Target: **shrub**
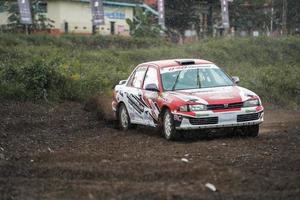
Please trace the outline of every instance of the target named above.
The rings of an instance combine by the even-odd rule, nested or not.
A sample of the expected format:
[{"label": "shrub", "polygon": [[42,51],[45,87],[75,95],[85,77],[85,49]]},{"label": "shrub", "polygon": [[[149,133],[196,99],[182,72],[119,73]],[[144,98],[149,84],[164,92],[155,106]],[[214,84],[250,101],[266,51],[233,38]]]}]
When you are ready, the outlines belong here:
[{"label": "shrub", "polygon": [[[135,66],[140,63],[153,60],[177,58],[201,58],[213,61],[232,75],[237,75],[241,77],[241,85],[250,89],[261,95],[264,101],[280,104],[288,104],[296,108],[300,101],[299,84],[300,76],[299,66],[300,60],[300,37],[272,38],[208,39],[201,42],[189,45],[173,45],[166,43],[162,43],[158,40],[150,44],[151,39],[95,36],[91,37],[66,35],[58,38],[49,36],[22,36],[18,35],[10,36],[3,34],[0,37],[0,97],[21,100],[32,100],[43,99],[45,95],[51,100],[84,100],[92,96],[104,93],[110,93],[113,86],[122,79],[126,79]],[[6,37],[10,40],[3,41]]]}]

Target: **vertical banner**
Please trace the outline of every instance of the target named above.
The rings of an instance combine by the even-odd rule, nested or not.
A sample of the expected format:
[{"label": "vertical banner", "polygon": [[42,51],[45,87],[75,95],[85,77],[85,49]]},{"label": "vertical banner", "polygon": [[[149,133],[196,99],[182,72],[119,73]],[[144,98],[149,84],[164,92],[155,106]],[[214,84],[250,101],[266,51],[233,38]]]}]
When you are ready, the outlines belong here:
[{"label": "vertical banner", "polygon": [[164,0],[158,0],[158,5],[159,21],[159,25],[163,28],[165,28],[165,11]]},{"label": "vertical banner", "polygon": [[222,12],[221,10],[222,18],[222,24],[224,29],[228,29],[230,27],[229,20],[229,15],[228,4],[228,0],[221,0],[221,6]]},{"label": "vertical banner", "polygon": [[104,25],[105,23],[104,18],[104,14],[103,1],[101,0],[90,0],[91,4],[92,20],[93,25],[95,26]]},{"label": "vertical banner", "polygon": [[20,13],[20,22],[23,24],[32,24],[32,20],[31,11],[30,7],[29,0],[18,0],[18,4]]}]

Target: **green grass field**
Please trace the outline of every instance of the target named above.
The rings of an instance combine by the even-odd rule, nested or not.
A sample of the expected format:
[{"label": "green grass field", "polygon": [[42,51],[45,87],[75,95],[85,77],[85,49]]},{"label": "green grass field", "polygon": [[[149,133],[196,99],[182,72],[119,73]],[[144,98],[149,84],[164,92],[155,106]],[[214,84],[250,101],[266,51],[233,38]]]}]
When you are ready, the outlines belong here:
[{"label": "green grass field", "polygon": [[299,109],[300,99],[300,37],[266,38],[209,39],[193,44],[177,45],[171,44],[163,40],[95,36],[91,37],[81,36],[61,36],[63,37],[11,35],[1,34],[0,39],[0,98],[27,101],[39,101],[46,98],[51,101],[77,100],[81,101],[100,93],[110,93],[114,85],[121,79],[125,79],[138,63],[154,60],[177,58],[200,58],[212,61],[229,73],[240,77],[241,81],[240,85],[249,88],[261,96],[263,101]]}]

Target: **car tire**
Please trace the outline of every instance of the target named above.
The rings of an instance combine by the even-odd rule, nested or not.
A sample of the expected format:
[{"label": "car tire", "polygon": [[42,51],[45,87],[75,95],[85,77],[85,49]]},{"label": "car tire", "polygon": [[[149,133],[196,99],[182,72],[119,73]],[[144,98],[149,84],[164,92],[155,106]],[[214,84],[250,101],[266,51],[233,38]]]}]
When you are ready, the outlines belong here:
[{"label": "car tire", "polygon": [[170,140],[177,140],[179,138],[179,134],[176,130],[175,128],[173,114],[168,110],[166,110],[163,115],[162,124],[162,133],[165,139]]},{"label": "car tire", "polygon": [[257,137],[259,133],[259,125],[255,125],[247,127],[246,131],[247,129],[247,136],[252,137]]},{"label": "car tire", "polygon": [[133,127],[133,126],[130,121],[130,117],[129,115],[126,107],[125,104],[122,103],[119,107],[118,112],[118,126],[120,130],[126,131]]}]

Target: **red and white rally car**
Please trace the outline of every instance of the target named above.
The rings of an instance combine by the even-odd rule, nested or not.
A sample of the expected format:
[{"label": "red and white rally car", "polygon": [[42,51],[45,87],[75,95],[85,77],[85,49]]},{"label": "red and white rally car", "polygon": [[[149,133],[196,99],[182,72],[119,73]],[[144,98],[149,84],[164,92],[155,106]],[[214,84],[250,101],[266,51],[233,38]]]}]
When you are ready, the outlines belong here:
[{"label": "red and white rally car", "polygon": [[239,77],[230,77],[216,65],[209,61],[198,59],[181,59],[177,60],[166,60],[149,62],[138,65],[127,80],[123,80],[115,87],[112,104],[112,108],[122,130],[126,130],[138,124],[156,127],[161,127],[163,135],[166,139],[176,139],[179,135],[178,130],[197,129],[210,129],[230,127],[233,130],[237,129],[242,131],[249,136],[256,137],[259,132],[259,124],[263,122],[263,107],[260,98],[254,92],[236,85],[239,81]]}]

